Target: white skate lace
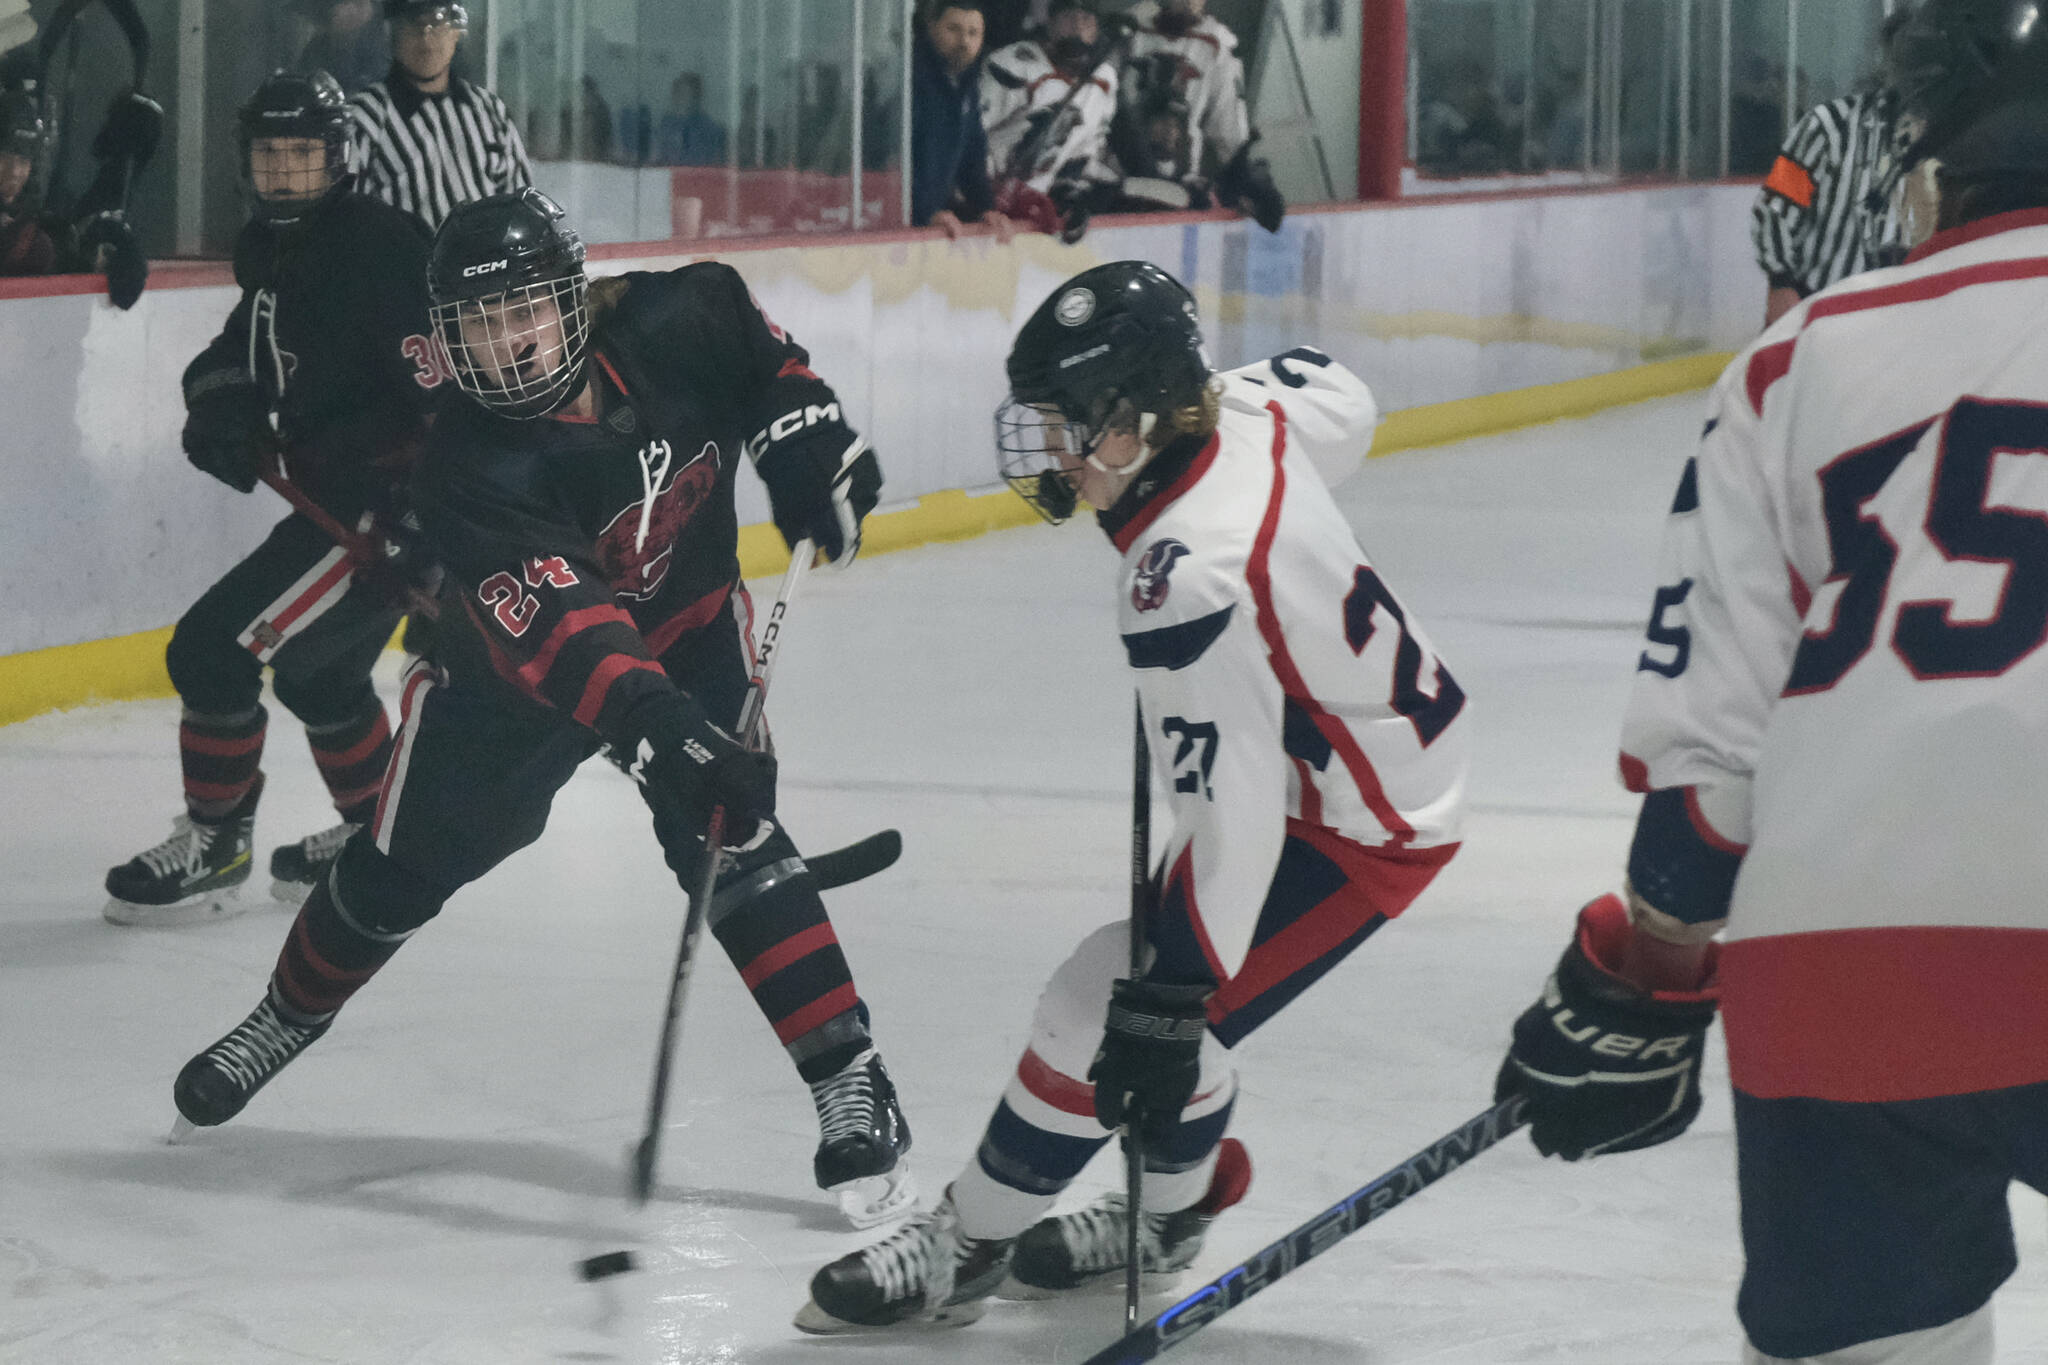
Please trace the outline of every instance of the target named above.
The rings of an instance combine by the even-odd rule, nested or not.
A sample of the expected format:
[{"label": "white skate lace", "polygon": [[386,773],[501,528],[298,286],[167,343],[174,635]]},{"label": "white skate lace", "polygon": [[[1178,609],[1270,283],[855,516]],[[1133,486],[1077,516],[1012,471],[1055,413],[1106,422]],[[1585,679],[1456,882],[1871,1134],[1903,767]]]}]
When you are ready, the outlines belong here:
[{"label": "white skate lace", "polygon": [[212,1049],[209,1054],[244,1090],[251,1089],[292,1057],[311,1030],[290,1024],[277,1016],[267,999],[253,1014]]},{"label": "white skate lace", "polygon": [[844,1138],[865,1135],[872,1127],[876,1110],[876,1095],[867,1065],[877,1054],[869,1048],[845,1068],[811,1087],[820,1120],[821,1143],[828,1144]]},{"label": "white skate lace", "polygon": [[[1061,1220],[1061,1233],[1077,1271],[1090,1272],[1121,1268],[1124,1259],[1128,1224],[1126,1195],[1113,1191],[1101,1197],[1096,1203]],[[1144,1269],[1162,1265],[1166,1259],[1162,1236],[1165,1216],[1147,1213],[1140,1227],[1140,1252]]]},{"label": "white skate lace", "polygon": [[299,842],[306,861],[316,863],[328,860],[337,854],[339,850],[360,827],[358,824],[345,822],[332,828],[307,836]]},{"label": "white skate lace", "polygon": [[929,1214],[911,1219],[893,1235],[863,1250],[862,1258],[872,1280],[880,1289],[884,1303],[897,1303],[916,1296],[927,1306],[942,1305],[953,1291],[955,1265],[960,1251],[957,1224],[947,1203]]},{"label": "white skate lace", "polygon": [[187,815],[175,817],[173,835],[137,856],[154,875],[160,877],[175,873],[188,876],[204,870],[204,859],[212,831],[196,825]]}]

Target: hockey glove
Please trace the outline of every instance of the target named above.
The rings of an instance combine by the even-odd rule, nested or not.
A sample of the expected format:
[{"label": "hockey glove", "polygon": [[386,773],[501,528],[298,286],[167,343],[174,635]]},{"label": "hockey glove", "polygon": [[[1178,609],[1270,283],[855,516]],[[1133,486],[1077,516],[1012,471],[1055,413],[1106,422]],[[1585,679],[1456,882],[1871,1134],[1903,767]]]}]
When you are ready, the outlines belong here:
[{"label": "hockey glove", "polygon": [[182,434],[183,448],[193,466],[246,494],[255,488],[263,459],[276,448],[277,437],[270,424],[267,405],[260,391],[239,366],[193,377],[187,382],[188,418]]},{"label": "hockey glove", "polygon": [[1218,178],[1217,193],[1225,204],[1253,218],[1258,225],[1270,233],[1278,233],[1285,216],[1286,204],[1272,177],[1269,164],[1262,158],[1255,158],[1250,155],[1252,144],[1248,142],[1226,166]]},{"label": "hockey glove", "polygon": [[[757,469],[768,491],[774,523],[790,547],[809,537],[832,564],[842,566],[854,559],[860,545],[862,521],[877,503],[882,477],[878,461],[865,442],[834,417],[805,424],[809,406],[775,420],[757,439]],[[777,429],[794,426],[792,434],[776,438]]]},{"label": "hockey glove", "polygon": [[1200,1046],[1208,1025],[1203,1003],[1210,988],[1197,985],[1169,985],[1138,979],[1118,979],[1113,983],[1103,1042],[1089,1072],[1097,1118],[1108,1129],[1129,1124],[1150,1145],[1168,1142],[1198,1084]]},{"label": "hockey glove", "polygon": [[94,216],[84,223],[79,238],[79,251],[90,271],[104,274],[107,282],[109,301],[122,310],[131,309],[145,289],[148,273],[148,261],[132,228],[120,213],[106,212]]},{"label": "hockey glove", "polygon": [[1700,1070],[1705,1036],[1716,1012],[1718,991],[1711,948],[1703,984],[1693,991],[1648,991],[1622,978],[1616,970],[1634,928],[1621,898],[1609,894],[1582,908],[1574,937],[1539,999],[1515,1023],[1511,1048],[1496,1080],[1495,1102],[1518,1092],[1527,1098],[1533,1142],[1541,1153],[1570,1160],[1655,1146],[1682,1133],[1701,1109]]},{"label": "hockey glove", "polygon": [[662,806],[684,828],[702,833],[715,806],[722,806],[726,813],[726,843],[744,842],[761,823],[772,818],[775,806],[777,765],[771,753],[746,750],[709,718],[695,700],[684,693],[666,693],[639,704],[628,724],[635,734],[627,749],[634,757],[625,770],[647,789],[649,802]]}]

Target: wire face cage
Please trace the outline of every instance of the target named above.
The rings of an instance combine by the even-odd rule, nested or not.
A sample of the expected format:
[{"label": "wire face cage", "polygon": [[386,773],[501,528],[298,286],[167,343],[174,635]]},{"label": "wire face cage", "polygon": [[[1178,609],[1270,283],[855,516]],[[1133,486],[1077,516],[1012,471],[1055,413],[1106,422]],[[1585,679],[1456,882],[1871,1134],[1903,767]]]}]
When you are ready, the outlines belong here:
[{"label": "wire face cage", "polygon": [[588,338],[587,280],[580,273],[522,286],[482,298],[454,300],[432,306],[432,320],[446,348],[458,386],[487,407],[506,416],[523,419],[547,415],[572,396],[582,376]]},{"label": "wire face cage", "polygon": [[1007,483],[1047,521],[1057,526],[1073,516],[1079,504],[1075,477],[1098,439],[1086,428],[1071,422],[1056,407],[1023,403],[1012,396],[995,413],[995,430],[1000,472]]},{"label": "wire face cage", "polygon": [[281,224],[295,221],[325,197],[349,170],[349,154],[346,133],[338,132],[316,135],[279,134],[246,136],[243,157],[243,182],[257,213],[268,221]]}]

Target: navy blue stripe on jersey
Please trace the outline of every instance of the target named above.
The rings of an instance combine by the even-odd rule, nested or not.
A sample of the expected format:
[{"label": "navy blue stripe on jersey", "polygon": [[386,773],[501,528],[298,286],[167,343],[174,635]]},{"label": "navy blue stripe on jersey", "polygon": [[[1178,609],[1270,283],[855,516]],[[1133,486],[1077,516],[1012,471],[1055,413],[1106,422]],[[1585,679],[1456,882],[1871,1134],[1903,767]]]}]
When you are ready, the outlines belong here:
[{"label": "navy blue stripe on jersey", "polygon": [[1230,624],[1235,603],[1218,611],[1187,622],[1143,632],[1122,635],[1132,669],[1158,668],[1175,671],[1186,668],[1198,660]]},{"label": "navy blue stripe on jersey", "polygon": [[1655,909],[1688,924],[1699,925],[1726,919],[1734,883],[1746,849],[1721,838],[1699,813],[1692,787],[1657,790],[1644,797],[1626,866],[1630,885],[1641,899]]}]

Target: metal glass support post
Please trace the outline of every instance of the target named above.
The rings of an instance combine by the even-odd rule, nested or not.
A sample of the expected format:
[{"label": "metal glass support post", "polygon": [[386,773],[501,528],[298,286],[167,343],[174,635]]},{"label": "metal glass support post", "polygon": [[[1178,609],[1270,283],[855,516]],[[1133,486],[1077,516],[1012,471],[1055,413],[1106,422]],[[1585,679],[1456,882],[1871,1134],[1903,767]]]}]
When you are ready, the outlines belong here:
[{"label": "metal glass support post", "polygon": [[1691,144],[1693,116],[1693,9],[1692,0],[1678,0],[1679,31],[1678,42],[1678,100],[1677,123],[1678,152],[1675,165],[1679,179],[1691,179]]},{"label": "metal glass support post", "polygon": [[1788,135],[1801,112],[1797,107],[1800,0],[1787,0],[1787,24],[1786,75],[1783,134]]},{"label": "metal glass support post", "polygon": [[177,128],[176,249],[181,256],[197,256],[203,244],[206,127],[205,0],[179,0],[177,11],[178,33],[177,51],[178,69]]},{"label": "metal glass support post", "polygon": [[500,36],[496,22],[496,9],[495,0],[481,0],[479,8],[486,39],[485,52],[485,84],[487,89],[496,92],[499,86],[500,66]]},{"label": "metal glass support post", "polygon": [[850,111],[850,146],[851,162],[850,175],[851,205],[848,231],[859,231],[862,227],[863,183],[865,64],[864,60],[865,14],[868,0],[852,0]]},{"label": "metal glass support post", "polygon": [[1597,28],[1600,0],[1586,0],[1586,24],[1583,69],[1582,168],[1589,175],[1593,168],[1595,155],[1594,146],[1597,107],[1596,96],[1597,85],[1602,78],[1598,61]]},{"label": "metal glass support post", "polygon": [[913,82],[912,59],[916,37],[916,0],[902,0],[903,40],[901,44],[900,107],[900,162],[899,173],[902,226],[910,227],[912,214],[912,118]]},{"label": "metal glass support post", "polygon": [[1731,174],[1732,145],[1732,0],[1720,0],[1720,33],[1719,74],[1720,78],[1718,172],[1719,178],[1726,179]]}]

